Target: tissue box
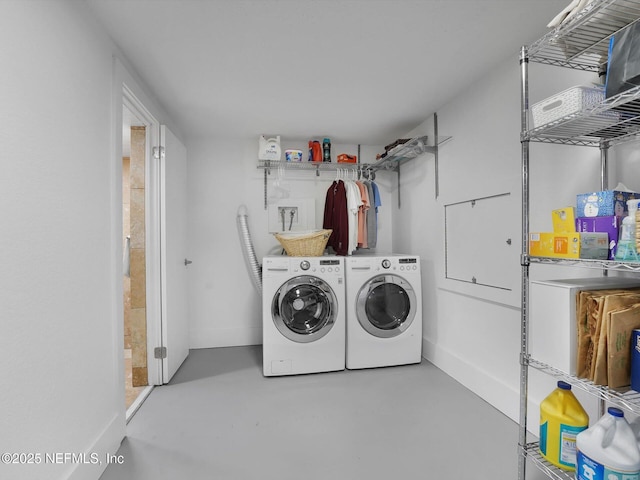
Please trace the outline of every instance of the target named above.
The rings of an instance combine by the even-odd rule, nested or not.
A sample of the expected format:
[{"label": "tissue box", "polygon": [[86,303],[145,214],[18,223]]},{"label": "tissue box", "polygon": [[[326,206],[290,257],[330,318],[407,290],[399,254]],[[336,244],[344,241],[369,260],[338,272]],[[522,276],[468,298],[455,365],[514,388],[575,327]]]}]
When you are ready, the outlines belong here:
[{"label": "tissue box", "polygon": [[560,233],[552,232],[540,232],[536,233],[530,233],[529,240],[529,255],[536,257],[543,257],[577,259],[607,259],[609,252],[609,245],[607,233],[601,232],[585,233],[571,232]]},{"label": "tissue box", "polygon": [[580,232],[580,251],[579,258],[584,259],[589,259],[606,260],[609,255],[609,243],[608,234],[603,232]]},{"label": "tissue box", "polygon": [[572,232],[576,232],[576,228],[575,211],[574,207],[564,207],[566,208],[557,209],[552,211],[552,218],[553,232],[557,233]]},{"label": "tissue box", "polygon": [[580,236],[577,232],[569,233],[540,232],[542,233],[530,233],[529,244],[529,252],[531,256],[566,258],[573,258],[578,259],[580,252]]},{"label": "tissue box", "polygon": [[576,217],[583,217],[624,216],[628,215],[627,200],[640,198],[640,194],[634,192],[630,192],[613,190],[602,191],[582,194],[577,195],[577,202]]},{"label": "tissue box", "polygon": [[613,216],[608,216],[606,217],[594,217],[590,218],[584,217],[580,217],[576,219],[576,230],[579,232],[603,232],[607,233],[608,237],[609,254],[608,257],[609,260],[614,260],[619,235],[619,231],[623,217]]}]

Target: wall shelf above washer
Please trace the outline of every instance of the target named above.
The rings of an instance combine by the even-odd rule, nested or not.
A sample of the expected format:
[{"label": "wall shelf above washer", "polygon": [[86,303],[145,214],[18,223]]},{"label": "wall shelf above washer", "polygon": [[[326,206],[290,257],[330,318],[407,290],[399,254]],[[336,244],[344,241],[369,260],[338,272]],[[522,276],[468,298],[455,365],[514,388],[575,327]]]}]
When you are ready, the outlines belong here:
[{"label": "wall shelf above washer", "polygon": [[257,168],[269,170],[281,167],[288,169],[315,170],[317,176],[322,171],[335,171],[339,169],[354,170],[366,170],[373,171],[384,170],[397,171],[400,165],[425,153],[436,154],[438,146],[449,141],[452,137],[437,137],[437,142],[430,144],[428,136],[419,136],[399,145],[388,151],[386,156],[375,162],[367,163],[307,162],[289,162],[269,160],[258,160]]},{"label": "wall shelf above washer", "polygon": [[347,171],[353,171],[361,173],[367,178],[375,178],[375,172],[380,170],[393,171],[397,173],[398,196],[398,207],[401,207],[400,188],[400,166],[405,163],[427,153],[433,154],[435,162],[435,185],[436,199],[439,195],[438,178],[438,148],[453,138],[449,136],[438,136],[437,125],[437,114],[434,114],[434,134],[432,138],[436,142],[429,143],[429,137],[425,135],[413,138],[408,141],[393,148],[387,152],[385,157],[371,163],[304,162],[288,162],[269,160],[258,160],[257,169],[264,169],[264,209],[268,209],[268,176],[272,170],[281,168],[295,170],[314,170],[319,177],[321,171],[335,172],[340,170]]}]

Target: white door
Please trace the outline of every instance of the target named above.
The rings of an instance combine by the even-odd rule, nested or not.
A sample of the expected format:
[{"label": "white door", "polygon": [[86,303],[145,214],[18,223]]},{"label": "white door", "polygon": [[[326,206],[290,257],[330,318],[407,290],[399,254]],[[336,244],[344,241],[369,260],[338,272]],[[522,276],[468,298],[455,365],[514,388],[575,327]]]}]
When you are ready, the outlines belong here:
[{"label": "white door", "polygon": [[168,383],[188,355],[187,259],[187,159],[186,148],[166,126],[162,125],[160,129],[161,163],[161,199],[162,219],[161,232],[162,294],[162,344],[163,348],[162,371],[163,383]]}]

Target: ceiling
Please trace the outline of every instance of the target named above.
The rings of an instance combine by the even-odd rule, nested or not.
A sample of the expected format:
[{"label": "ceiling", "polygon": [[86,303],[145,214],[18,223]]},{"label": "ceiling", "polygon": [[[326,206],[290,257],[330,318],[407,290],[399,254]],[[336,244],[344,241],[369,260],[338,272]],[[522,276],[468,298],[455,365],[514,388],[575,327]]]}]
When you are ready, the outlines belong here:
[{"label": "ceiling", "polygon": [[407,133],[462,90],[470,87],[494,66],[513,56],[515,69],[518,49],[546,33],[546,25],[570,0],[148,0],[86,0],[92,10],[167,112],[187,137],[216,136],[239,138],[279,134],[284,138],[307,139],[328,136],[336,143],[386,144]]}]

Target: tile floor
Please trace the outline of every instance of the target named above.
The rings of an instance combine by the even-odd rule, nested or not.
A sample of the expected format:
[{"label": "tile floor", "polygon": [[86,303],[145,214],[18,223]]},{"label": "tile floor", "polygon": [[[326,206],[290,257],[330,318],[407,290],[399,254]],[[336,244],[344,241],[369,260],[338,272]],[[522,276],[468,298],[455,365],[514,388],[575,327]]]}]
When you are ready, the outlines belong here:
[{"label": "tile floor", "polygon": [[127,409],[131,406],[140,393],[147,387],[145,386],[137,387],[133,387],[132,382],[132,356],[131,349],[125,349],[124,353],[125,369],[125,400]]},{"label": "tile floor", "polygon": [[[517,424],[425,360],[416,365],[285,377],[262,377],[261,346],[193,350],[170,384],[155,388],[127,426],[127,435],[118,452],[124,459],[123,465],[111,464],[100,480],[156,480],[181,478],[226,480],[273,479],[283,480],[350,479],[472,479],[517,480]],[[527,480],[545,478],[529,466]]]}]

